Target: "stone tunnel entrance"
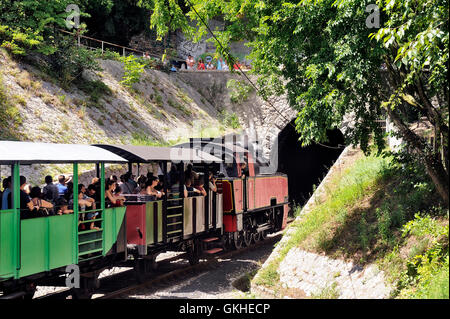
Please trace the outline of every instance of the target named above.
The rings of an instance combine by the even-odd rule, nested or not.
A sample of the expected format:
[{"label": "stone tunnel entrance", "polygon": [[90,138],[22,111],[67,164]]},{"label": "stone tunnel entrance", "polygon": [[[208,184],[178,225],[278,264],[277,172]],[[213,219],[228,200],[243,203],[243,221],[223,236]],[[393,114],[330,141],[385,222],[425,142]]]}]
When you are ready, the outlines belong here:
[{"label": "stone tunnel entrance", "polygon": [[319,182],[323,179],[329,169],[343,151],[343,147],[337,147],[344,145],[344,138],[340,130],[336,129],[327,132],[329,142],[322,145],[314,144],[303,148],[299,139],[300,135],[296,132],[294,120],[289,124],[278,134],[278,171],[288,175],[289,198],[291,203],[304,205],[312,193],[314,185],[318,186]]}]

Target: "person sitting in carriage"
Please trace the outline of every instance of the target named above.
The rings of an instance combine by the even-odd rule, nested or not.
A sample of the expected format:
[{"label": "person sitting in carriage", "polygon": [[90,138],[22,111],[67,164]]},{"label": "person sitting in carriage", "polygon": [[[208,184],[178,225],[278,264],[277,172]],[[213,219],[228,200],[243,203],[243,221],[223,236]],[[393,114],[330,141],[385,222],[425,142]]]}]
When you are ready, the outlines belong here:
[{"label": "person sitting in carriage", "polygon": [[[35,217],[33,213],[37,213],[36,212],[35,208],[29,196],[25,191],[24,189],[27,184],[26,181],[26,177],[22,176],[20,176],[20,207],[20,215],[21,219],[23,219]],[[8,208],[10,209],[13,207],[12,202],[13,204],[12,198],[12,194],[11,191],[8,195]]]},{"label": "person sitting in carriage", "polygon": [[52,203],[42,199],[42,194],[41,190],[39,186],[36,186],[31,189],[30,194],[31,202],[33,203],[35,215],[34,217],[40,217],[52,215],[54,214],[53,210],[53,206],[54,207]]}]

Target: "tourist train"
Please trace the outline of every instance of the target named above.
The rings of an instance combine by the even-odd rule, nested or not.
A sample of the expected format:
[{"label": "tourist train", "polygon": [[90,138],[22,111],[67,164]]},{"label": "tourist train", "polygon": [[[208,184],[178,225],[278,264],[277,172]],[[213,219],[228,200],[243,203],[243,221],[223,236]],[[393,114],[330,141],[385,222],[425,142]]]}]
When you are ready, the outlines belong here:
[{"label": "tourist train", "polygon": [[[74,298],[89,298],[100,283],[98,277],[103,270],[116,266],[133,266],[139,279],[157,266],[156,259],[158,254],[169,251],[184,251],[191,264],[198,263],[203,256],[212,255],[226,249],[237,249],[265,239],[265,235],[285,229],[289,207],[287,175],[275,172],[263,174],[251,151],[234,143],[203,141],[195,144],[191,142],[171,147],[159,147],[124,145],[79,145],[5,141],[0,141],[0,168],[9,172],[10,178],[2,184],[10,190],[0,208],[0,298],[32,298],[37,286],[66,286],[68,268],[78,266],[80,277],[80,286],[72,289]],[[35,164],[72,164],[72,194],[68,201],[54,201],[50,209],[44,208],[38,191],[37,207],[33,208],[31,196],[23,188],[23,168]],[[133,168],[138,170],[148,163],[157,163],[160,171],[159,178],[150,176],[139,192],[124,191],[129,185],[122,184],[120,197],[115,190],[115,186],[106,176],[106,164],[124,167],[126,172],[124,183],[134,183]],[[96,205],[89,202],[89,194],[79,180],[80,165],[89,164],[95,167],[97,188],[89,186],[95,196]],[[152,186],[160,179],[158,191]],[[146,193],[147,185],[152,192]]]}]

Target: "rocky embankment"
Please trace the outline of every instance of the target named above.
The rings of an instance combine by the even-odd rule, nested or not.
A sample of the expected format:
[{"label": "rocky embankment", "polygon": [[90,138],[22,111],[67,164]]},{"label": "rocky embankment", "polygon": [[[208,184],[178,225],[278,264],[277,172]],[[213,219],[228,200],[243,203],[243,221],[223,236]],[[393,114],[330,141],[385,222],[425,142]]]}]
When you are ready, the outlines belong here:
[{"label": "rocky embankment", "polygon": [[[256,275],[252,283],[251,292],[259,297],[280,298],[324,298],[353,299],[380,299],[389,298],[392,287],[386,283],[384,272],[375,264],[367,264],[363,266],[341,259],[332,258],[323,254],[303,250],[297,247],[291,248],[279,264],[276,270],[279,276],[278,288],[274,289],[257,283],[263,269],[270,267],[271,263],[279,257],[281,251],[295,233],[295,229],[288,227],[282,239]],[[326,193],[327,185],[334,175],[342,171],[357,158],[359,152],[349,146],[342,153],[299,214],[297,221],[305,217],[317,203],[323,199]]]}]

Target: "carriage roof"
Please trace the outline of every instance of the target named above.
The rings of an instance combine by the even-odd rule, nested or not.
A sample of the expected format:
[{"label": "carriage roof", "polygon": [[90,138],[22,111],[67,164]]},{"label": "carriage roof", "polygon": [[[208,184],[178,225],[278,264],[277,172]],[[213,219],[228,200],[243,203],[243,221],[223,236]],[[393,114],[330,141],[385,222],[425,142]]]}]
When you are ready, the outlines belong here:
[{"label": "carriage roof", "polygon": [[23,164],[50,163],[89,163],[100,162],[117,163],[126,162],[128,161],[118,155],[101,148],[89,145],[71,144],[58,144],[34,142],[6,141],[0,141],[0,164],[10,164],[14,162],[19,162]]},{"label": "carriage roof", "polygon": [[142,163],[154,161],[167,161],[178,162],[182,161],[187,162],[187,161],[198,162],[214,162],[218,163],[223,161],[219,158],[201,151],[192,149],[175,147],[158,147],[146,146],[124,145],[117,145],[95,144],[95,146],[105,149],[126,159],[130,162],[137,163]]}]

